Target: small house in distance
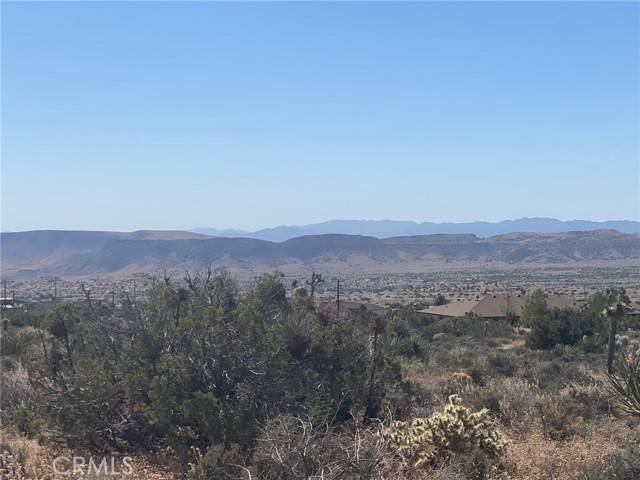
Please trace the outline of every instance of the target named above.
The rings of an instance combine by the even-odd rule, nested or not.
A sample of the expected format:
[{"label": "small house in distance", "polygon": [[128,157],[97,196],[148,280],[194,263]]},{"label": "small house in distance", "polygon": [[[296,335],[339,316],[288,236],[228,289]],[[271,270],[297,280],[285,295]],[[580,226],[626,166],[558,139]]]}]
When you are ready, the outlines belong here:
[{"label": "small house in distance", "polygon": [[627,316],[636,317],[636,318],[640,318],[640,303],[636,302],[637,303],[632,303],[629,307],[628,311],[626,313]]},{"label": "small house in distance", "polygon": [[[368,302],[363,302],[347,300],[340,300],[340,311],[343,313],[350,313],[367,312],[377,314],[383,314],[390,309],[386,307]],[[322,304],[324,308],[327,308],[335,314],[337,305],[335,301],[331,302],[325,302]]]},{"label": "small house in distance", "polygon": [[[490,319],[503,319],[511,316],[520,317],[527,298],[526,296],[516,294],[502,293],[500,294],[488,294],[476,299],[457,299],[443,305],[429,307],[419,311],[419,313],[440,318],[452,318],[461,317],[469,314],[473,314],[481,318]],[[555,294],[547,296],[546,300],[549,308],[569,308],[578,310],[582,307],[583,302],[575,300]]]},{"label": "small house in distance", "polygon": [[6,297],[0,297],[0,307],[2,310],[9,309],[13,309],[17,307],[17,303],[19,303],[20,302],[16,301],[14,297],[10,297],[4,296]]},{"label": "small house in distance", "polygon": [[340,300],[340,309],[343,311],[348,311],[352,312],[363,311],[379,314],[385,313],[388,309],[386,307],[368,302],[363,302],[344,300]]}]

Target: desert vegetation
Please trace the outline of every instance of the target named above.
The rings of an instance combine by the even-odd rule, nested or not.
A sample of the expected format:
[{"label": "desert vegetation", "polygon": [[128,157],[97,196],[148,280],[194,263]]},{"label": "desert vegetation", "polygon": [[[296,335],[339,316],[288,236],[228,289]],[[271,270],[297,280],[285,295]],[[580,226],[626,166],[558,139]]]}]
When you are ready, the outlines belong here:
[{"label": "desert vegetation", "polygon": [[606,373],[611,320],[603,311],[622,304],[622,292],[609,290],[592,296],[581,311],[548,309],[543,291],[532,295],[519,322],[467,318],[435,320],[404,305],[376,315],[366,310],[340,311],[311,294],[316,277],[292,289],[278,273],[264,274],[242,289],[230,274],[207,271],[177,280],[166,277],[153,286],[144,300],[125,299],[120,305],[94,299],[87,289],[81,302],[59,303],[7,312],[2,321],[2,439],[0,465],[4,479],[57,478],[50,465],[58,455],[111,455],[118,461],[132,457],[132,478],[240,479],[572,479],[637,478],[640,474],[639,325],[624,314],[617,319],[615,367]]}]

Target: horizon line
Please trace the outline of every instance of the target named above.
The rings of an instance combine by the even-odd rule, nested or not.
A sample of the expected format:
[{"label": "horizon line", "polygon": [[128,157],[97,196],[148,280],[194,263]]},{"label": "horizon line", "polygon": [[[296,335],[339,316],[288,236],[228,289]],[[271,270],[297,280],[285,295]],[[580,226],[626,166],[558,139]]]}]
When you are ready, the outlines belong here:
[{"label": "horizon line", "polygon": [[176,227],[158,228],[139,228],[131,230],[121,229],[71,228],[48,227],[46,228],[36,228],[21,230],[9,230],[1,229],[0,233],[22,233],[43,231],[92,232],[115,233],[130,233],[148,231],[179,231],[197,233],[198,230],[236,231],[241,233],[254,234],[266,230],[270,230],[280,228],[301,228],[333,222],[380,222],[411,223],[417,225],[431,224],[432,225],[449,225],[482,224],[498,225],[503,223],[524,220],[549,220],[563,223],[578,222],[601,223],[625,222],[634,223],[640,223],[640,219],[616,219],[598,220],[574,218],[572,219],[562,219],[554,217],[545,217],[538,216],[534,217],[521,217],[511,218],[495,221],[483,220],[461,221],[448,221],[438,222],[434,221],[398,220],[388,218],[378,219],[349,219],[333,218],[318,222],[299,224],[282,224],[266,227],[254,229],[249,229],[233,227],[213,227],[209,226],[191,227],[180,228]]}]

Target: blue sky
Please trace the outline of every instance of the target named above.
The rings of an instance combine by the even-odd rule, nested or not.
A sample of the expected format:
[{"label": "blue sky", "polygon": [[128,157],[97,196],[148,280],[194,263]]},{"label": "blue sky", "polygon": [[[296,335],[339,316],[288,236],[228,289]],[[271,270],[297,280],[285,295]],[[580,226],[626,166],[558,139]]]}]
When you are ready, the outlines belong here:
[{"label": "blue sky", "polygon": [[236,227],[254,229],[273,225],[311,223],[332,218],[437,221],[499,220],[524,216],[550,216],[565,219],[637,219],[639,215],[640,149],[640,6],[636,3],[307,3],[2,3],[2,230],[50,228],[124,230],[148,228]]}]

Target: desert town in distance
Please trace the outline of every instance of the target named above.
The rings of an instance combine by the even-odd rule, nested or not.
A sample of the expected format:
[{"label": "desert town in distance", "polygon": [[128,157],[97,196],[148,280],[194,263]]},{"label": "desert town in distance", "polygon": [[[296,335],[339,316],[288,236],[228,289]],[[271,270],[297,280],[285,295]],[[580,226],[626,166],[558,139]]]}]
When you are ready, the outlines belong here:
[{"label": "desert town in distance", "polygon": [[234,1],[1,1],[0,190],[0,480],[640,480],[640,0],[628,1]]},{"label": "desert town in distance", "polygon": [[[442,295],[448,302],[477,300],[486,295],[505,294],[525,296],[539,288],[548,294],[583,302],[591,295],[609,288],[624,288],[634,303],[640,303],[640,268],[629,264],[616,266],[550,266],[525,268],[517,267],[494,269],[480,267],[416,273],[345,275],[339,278],[335,276],[324,278],[317,288],[318,298],[322,303],[335,303],[338,279],[340,283],[341,300],[356,305],[364,305],[370,308],[385,309],[407,306],[420,310],[434,305],[437,296]],[[14,280],[2,281],[4,304],[17,308],[26,304],[50,303],[54,298],[62,302],[74,302],[84,300],[88,292],[93,300],[119,304],[126,299],[130,301],[144,300],[149,289],[158,281],[164,281],[165,276],[174,284],[182,283],[186,272],[177,271],[169,272],[159,270],[156,274],[141,273],[125,277],[92,277],[84,279],[66,279],[58,277],[46,277],[24,280]],[[283,283],[292,290],[291,285],[294,281],[302,283],[314,272],[310,269],[307,276],[300,274],[283,274]],[[246,285],[254,278],[247,273],[238,277],[241,285]],[[320,266],[318,273],[323,274]],[[217,273],[223,271],[212,269]]]}]

